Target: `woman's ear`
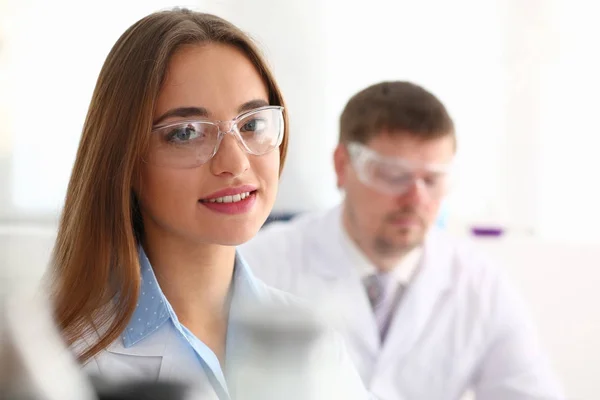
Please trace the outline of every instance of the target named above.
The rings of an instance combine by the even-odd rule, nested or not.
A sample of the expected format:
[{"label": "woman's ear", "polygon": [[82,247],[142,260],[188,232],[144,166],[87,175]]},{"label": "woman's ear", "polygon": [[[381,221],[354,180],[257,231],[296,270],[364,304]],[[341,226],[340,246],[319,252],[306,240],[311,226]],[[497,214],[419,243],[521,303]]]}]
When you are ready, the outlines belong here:
[{"label": "woman's ear", "polygon": [[337,145],[333,156],[334,160],[334,165],[337,178],[336,179],[336,183],[339,190],[344,187],[346,179],[347,168],[350,161],[348,152],[345,146],[341,143]]}]

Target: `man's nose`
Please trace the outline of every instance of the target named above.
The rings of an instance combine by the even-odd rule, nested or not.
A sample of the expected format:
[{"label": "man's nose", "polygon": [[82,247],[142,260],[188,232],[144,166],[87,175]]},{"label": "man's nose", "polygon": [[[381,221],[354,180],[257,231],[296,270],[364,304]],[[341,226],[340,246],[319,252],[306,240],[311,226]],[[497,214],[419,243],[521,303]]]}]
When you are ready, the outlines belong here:
[{"label": "man's nose", "polygon": [[411,204],[420,204],[427,201],[429,197],[427,191],[426,186],[422,179],[418,178],[413,178],[410,183],[405,192],[400,196],[402,200]]}]

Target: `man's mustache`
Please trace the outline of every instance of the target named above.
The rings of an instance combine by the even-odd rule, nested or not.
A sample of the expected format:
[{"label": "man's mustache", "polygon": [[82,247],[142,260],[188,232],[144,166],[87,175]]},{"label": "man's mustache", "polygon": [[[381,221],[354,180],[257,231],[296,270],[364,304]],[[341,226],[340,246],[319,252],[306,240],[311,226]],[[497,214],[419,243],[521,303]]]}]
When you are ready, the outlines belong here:
[{"label": "man's mustache", "polygon": [[425,219],[416,207],[405,207],[401,209],[390,213],[386,215],[385,221],[392,222],[399,219],[406,218],[417,218],[420,222],[425,223]]}]

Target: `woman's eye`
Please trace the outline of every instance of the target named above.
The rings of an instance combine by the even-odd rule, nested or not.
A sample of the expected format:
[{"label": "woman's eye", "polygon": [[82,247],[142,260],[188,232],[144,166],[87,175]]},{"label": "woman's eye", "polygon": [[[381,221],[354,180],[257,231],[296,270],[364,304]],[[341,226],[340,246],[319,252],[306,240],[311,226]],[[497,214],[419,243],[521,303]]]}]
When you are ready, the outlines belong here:
[{"label": "woman's eye", "polygon": [[256,118],[249,121],[244,124],[240,130],[240,131],[245,132],[250,132],[259,133],[263,131],[266,127],[267,125],[265,120]]},{"label": "woman's eye", "polygon": [[168,133],[167,137],[167,141],[170,142],[180,143],[195,139],[199,136],[198,132],[196,130],[193,126],[186,126],[184,127],[179,127],[172,130]]}]

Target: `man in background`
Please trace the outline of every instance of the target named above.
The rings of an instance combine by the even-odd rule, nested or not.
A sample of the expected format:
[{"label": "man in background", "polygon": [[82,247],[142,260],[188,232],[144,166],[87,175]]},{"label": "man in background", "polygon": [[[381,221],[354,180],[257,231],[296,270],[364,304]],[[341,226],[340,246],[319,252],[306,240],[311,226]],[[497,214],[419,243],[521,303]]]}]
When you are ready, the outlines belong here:
[{"label": "man in background", "polygon": [[424,88],[407,82],[383,82],[364,89],[350,99],[341,116],[339,143],[333,155],[338,187],[346,193],[342,204],[330,210],[302,215],[287,223],[272,223],[240,250],[258,276],[269,284],[307,299],[322,310],[328,310],[345,337],[352,356],[366,385],[376,397],[385,400],[417,399],[458,399],[469,389],[481,400],[563,399],[561,389],[549,367],[521,301],[499,272],[467,245],[432,227],[443,199],[451,184],[451,166],[457,145],[453,121],[442,103]]}]

